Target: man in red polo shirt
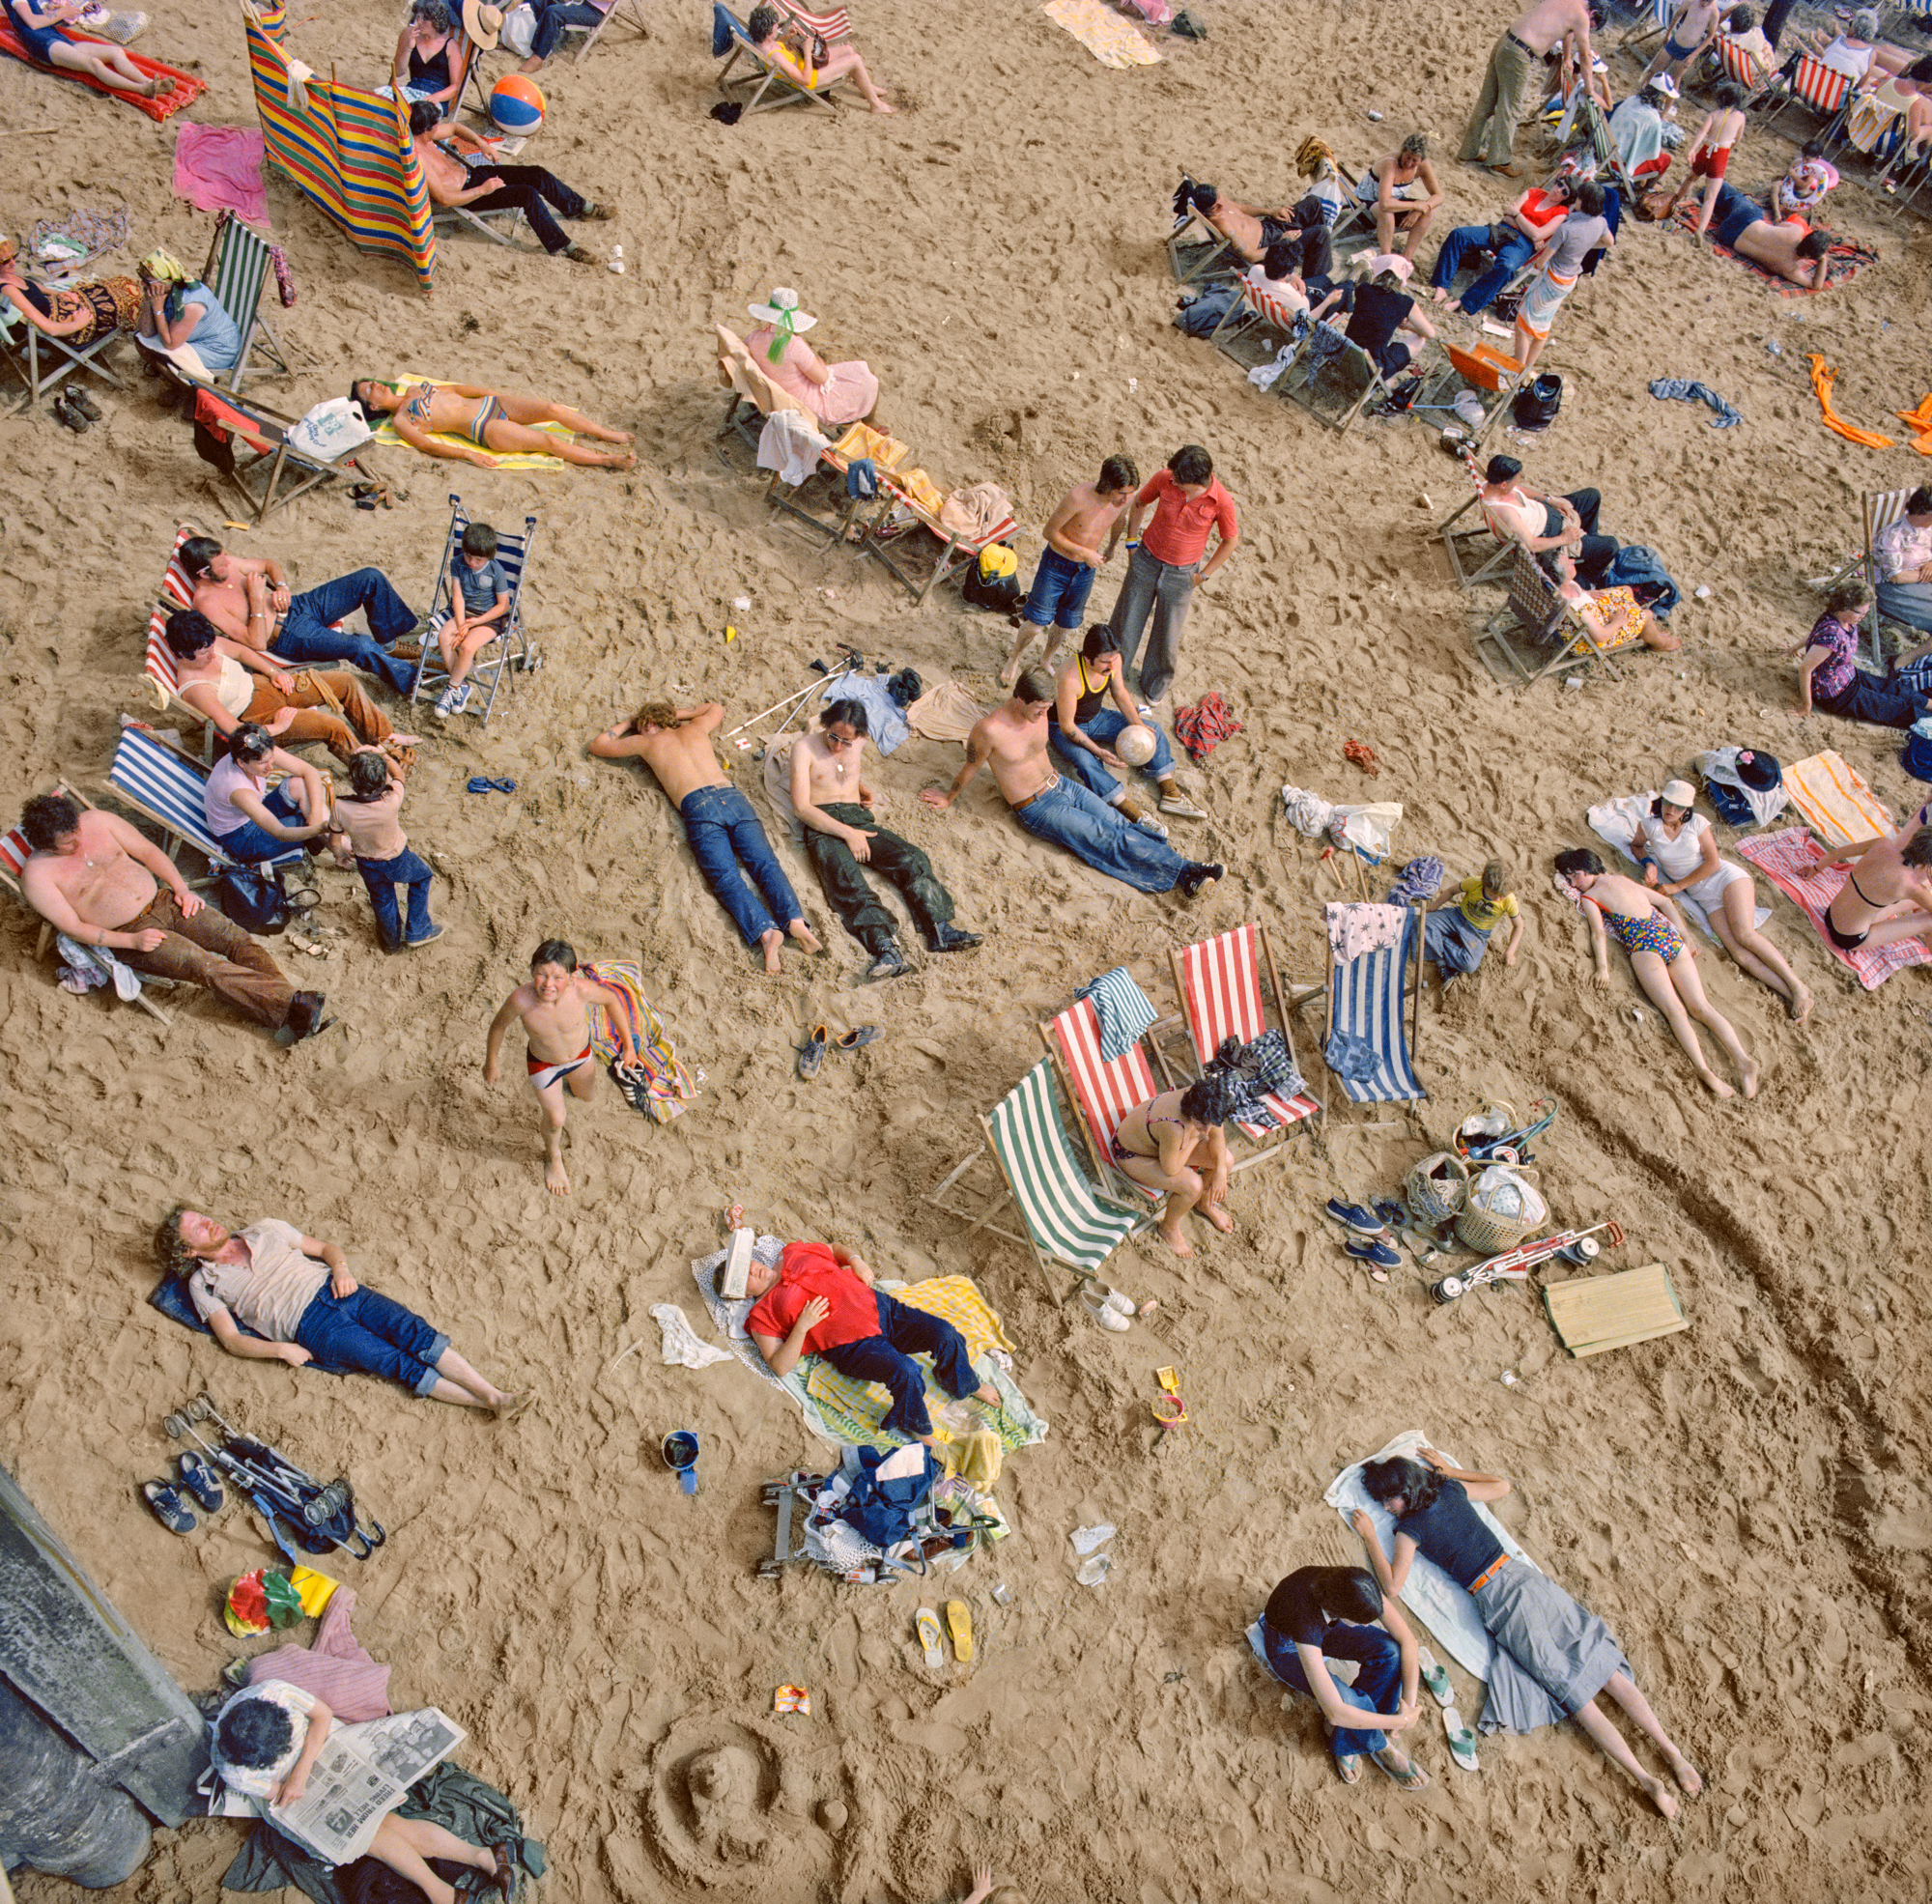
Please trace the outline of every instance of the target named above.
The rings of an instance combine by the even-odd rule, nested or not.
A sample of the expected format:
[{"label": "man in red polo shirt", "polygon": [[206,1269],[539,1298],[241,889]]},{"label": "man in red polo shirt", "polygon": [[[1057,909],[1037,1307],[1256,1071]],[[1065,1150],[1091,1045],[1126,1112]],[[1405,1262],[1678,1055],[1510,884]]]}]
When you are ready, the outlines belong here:
[{"label": "man in red polo shirt", "polygon": [[777,1266],[753,1262],[746,1286],[755,1301],[746,1320],[746,1329],[776,1375],[785,1377],[804,1353],[817,1353],[845,1375],[885,1384],[895,1398],[882,1428],[931,1445],[934,1436],[924,1399],[925,1376],[913,1355],[930,1353],[938,1384],[957,1400],[971,1396],[997,1407],[998,1391],[974,1373],[964,1337],[951,1324],[878,1291],[868,1265],[853,1252],[813,1240],[788,1243]]},{"label": "man in red polo shirt", "polygon": [[[1214,476],[1211,458],[1204,446],[1185,445],[1138,492],[1128,517],[1127,535],[1133,546],[1128,571],[1109,619],[1124,671],[1131,667],[1151,613],[1152,624],[1139,672],[1139,692],[1150,705],[1164,699],[1173,681],[1179,640],[1197,582],[1211,576],[1226,560],[1239,539],[1235,499]],[[1204,561],[1210,530],[1218,530],[1218,546]],[[1143,533],[1142,520],[1151,506],[1153,513]]]}]

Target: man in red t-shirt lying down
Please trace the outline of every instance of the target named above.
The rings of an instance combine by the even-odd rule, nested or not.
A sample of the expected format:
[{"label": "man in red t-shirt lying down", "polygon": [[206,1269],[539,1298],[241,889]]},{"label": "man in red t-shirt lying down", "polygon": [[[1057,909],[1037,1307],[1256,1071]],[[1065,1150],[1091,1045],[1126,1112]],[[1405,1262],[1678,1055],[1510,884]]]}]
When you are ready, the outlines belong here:
[{"label": "man in red t-shirt lying down", "polygon": [[907,1305],[876,1288],[871,1268],[855,1253],[815,1240],[787,1243],[777,1267],[753,1261],[746,1286],[755,1304],[747,1317],[746,1328],[775,1374],[785,1377],[804,1353],[816,1353],[848,1377],[883,1383],[895,1397],[882,1428],[931,1445],[934,1434],[924,1400],[925,1377],[913,1355],[930,1353],[937,1381],[950,1395],[998,1406],[998,1392],[974,1372],[964,1337],[947,1321]]}]

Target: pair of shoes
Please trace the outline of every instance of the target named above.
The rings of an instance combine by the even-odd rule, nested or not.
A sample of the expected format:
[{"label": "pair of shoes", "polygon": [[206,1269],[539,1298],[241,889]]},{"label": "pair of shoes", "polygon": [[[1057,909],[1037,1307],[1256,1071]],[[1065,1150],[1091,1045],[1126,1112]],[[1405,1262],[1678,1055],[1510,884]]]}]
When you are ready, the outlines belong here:
[{"label": "pair of shoes", "polygon": [[895,941],[889,941],[886,947],[875,955],[864,976],[866,981],[883,980],[903,975],[909,968],[901,951]]},{"label": "pair of shoes", "polygon": [[438,718],[447,719],[466,710],[471,696],[471,684],[466,681],[460,684],[447,685],[435,703],[434,712]]},{"label": "pair of shoes", "polygon": [[982,935],[959,928],[950,924],[939,924],[927,937],[928,950],[936,953],[968,951],[983,944]]},{"label": "pair of shoes", "polygon": [[1090,1289],[1082,1293],[1082,1302],[1098,1325],[1111,1332],[1126,1332],[1130,1326],[1129,1319],[1109,1301],[1098,1297]]},{"label": "pair of shoes", "polygon": [[599,262],[594,253],[581,243],[572,241],[559,255],[575,263],[586,265],[593,265]]},{"label": "pair of shoes", "polygon": [[184,1536],[194,1529],[198,1523],[174,1486],[166,1481],[151,1480],[141,1484],[140,1492],[157,1520],[171,1532]]},{"label": "pair of shoes", "polygon": [[408,950],[417,949],[429,945],[443,935],[445,928],[440,924],[433,924],[427,932],[417,937],[406,940],[403,949]]},{"label": "pair of shoes", "polygon": [[397,641],[386,651],[397,661],[413,661],[420,662],[423,656],[422,640],[414,636]]},{"label": "pair of shoes", "polygon": [[68,405],[89,422],[101,421],[104,413],[79,383],[69,383],[60,393],[66,398]]},{"label": "pair of shoes", "polygon": [[1225,869],[1220,863],[1192,863],[1186,867],[1177,880],[1176,885],[1184,900],[1192,901],[1204,891],[1223,876]]},{"label": "pair of shoes", "polygon": [[1375,1210],[1363,1205],[1350,1203],[1338,1198],[1330,1198],[1324,1206],[1324,1213],[1357,1236],[1379,1237],[1385,1235],[1385,1225]]},{"label": "pair of shoes", "polygon": [[1160,811],[1174,817],[1201,822],[1209,816],[1179,793],[1162,795],[1159,804]]},{"label": "pair of shoes", "polygon": [[1350,1257],[1367,1262],[1372,1265],[1371,1273],[1375,1280],[1386,1282],[1387,1271],[1401,1266],[1402,1257],[1389,1243],[1378,1238],[1353,1237],[1345,1244],[1345,1251]]},{"label": "pair of shoes", "polygon": [[89,420],[82,411],[63,393],[55,397],[50,407],[52,414],[57,422],[77,434],[85,432],[90,426]]},{"label": "pair of shoes", "polygon": [[211,1514],[219,1511],[224,1503],[224,1493],[213,1470],[202,1457],[192,1452],[186,1452],[177,1456],[177,1464],[182,1481],[204,1511]]}]

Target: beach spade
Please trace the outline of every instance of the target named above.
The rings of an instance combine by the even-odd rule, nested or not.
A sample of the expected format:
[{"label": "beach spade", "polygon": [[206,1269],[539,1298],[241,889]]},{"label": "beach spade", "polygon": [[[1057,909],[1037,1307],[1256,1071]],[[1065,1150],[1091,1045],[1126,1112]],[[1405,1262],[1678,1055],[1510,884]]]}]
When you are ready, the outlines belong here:
[{"label": "beach spade", "polygon": [[681,1430],[670,1433],[664,1438],[661,1449],[664,1461],[677,1474],[680,1488],[685,1494],[695,1495],[698,1490],[696,1464],[700,1449],[698,1438],[694,1432]]}]

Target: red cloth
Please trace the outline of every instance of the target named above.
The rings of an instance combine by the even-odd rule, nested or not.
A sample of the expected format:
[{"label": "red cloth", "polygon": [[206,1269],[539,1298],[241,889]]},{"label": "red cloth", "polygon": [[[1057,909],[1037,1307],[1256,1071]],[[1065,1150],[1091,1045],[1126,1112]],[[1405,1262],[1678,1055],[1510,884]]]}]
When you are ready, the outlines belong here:
[{"label": "red cloth", "polygon": [[1541,187],[1535,187],[1526,192],[1517,208],[1520,215],[1543,232],[1547,232],[1566,216],[1570,207],[1563,200],[1550,194]]},{"label": "red cloth", "polygon": [[810,1298],[822,1295],[831,1305],[830,1313],[804,1338],[804,1351],[810,1353],[880,1334],[879,1311],[875,1292],[849,1269],[836,1262],[828,1245],[811,1240],[788,1243],[780,1262],[780,1281],[748,1314],[747,1331],[784,1340]]},{"label": "red cloth", "polygon": [[268,206],[262,171],[265,155],[264,136],[258,128],[206,127],[185,122],[178,129],[174,167],[173,191],[204,211],[233,210],[251,224],[263,225],[268,219]]},{"label": "red cloth", "polygon": [[[119,99],[159,123],[189,105],[208,89],[204,81],[140,54],[128,54],[138,71],[151,77],[166,73],[177,81],[175,90],[163,99],[151,99],[118,91],[73,70],[43,68],[34,61],[14,30],[11,21],[0,14],[0,49],[42,71],[50,71],[112,98]],[[72,43],[99,38],[62,26],[56,30]]]},{"label": "red cloth", "polygon": [[1238,532],[1235,501],[1216,477],[1211,479],[1203,495],[1190,499],[1179,495],[1172,471],[1162,469],[1138,492],[1136,504],[1155,503],[1154,513],[1143,530],[1141,540],[1148,553],[1166,564],[1185,566],[1202,559],[1210,527],[1217,524],[1223,540],[1231,539]]},{"label": "red cloth", "polygon": [[1197,764],[1205,760],[1217,745],[1243,730],[1243,725],[1235,716],[1225,696],[1216,691],[1206,694],[1198,703],[1177,709],[1173,721],[1174,732]]},{"label": "red cloth", "polygon": [[278,1679],[319,1698],[339,1721],[350,1724],[387,1716],[392,1710],[386,1694],[391,1668],[376,1662],[355,1638],[351,1627],[355,1596],[347,1586],[338,1586],[325,1608],[312,1648],[289,1644],[250,1660],[247,1678],[251,1686]]}]

